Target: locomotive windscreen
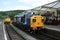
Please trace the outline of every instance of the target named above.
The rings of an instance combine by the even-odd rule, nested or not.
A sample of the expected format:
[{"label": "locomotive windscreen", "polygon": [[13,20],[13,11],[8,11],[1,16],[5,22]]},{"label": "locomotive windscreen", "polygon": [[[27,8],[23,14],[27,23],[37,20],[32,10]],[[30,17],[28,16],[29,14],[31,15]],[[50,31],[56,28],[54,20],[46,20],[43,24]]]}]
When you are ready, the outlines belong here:
[{"label": "locomotive windscreen", "polygon": [[31,20],[34,22],[36,22],[36,19]]}]

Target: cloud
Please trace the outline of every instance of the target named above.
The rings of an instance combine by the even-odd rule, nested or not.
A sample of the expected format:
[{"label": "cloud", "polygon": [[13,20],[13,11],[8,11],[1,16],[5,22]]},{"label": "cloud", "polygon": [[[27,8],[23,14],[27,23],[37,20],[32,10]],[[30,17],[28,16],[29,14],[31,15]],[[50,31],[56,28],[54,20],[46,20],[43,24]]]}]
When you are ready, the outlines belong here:
[{"label": "cloud", "polygon": [[43,5],[51,2],[56,1],[57,0],[16,0],[19,2],[30,4],[31,4],[32,7],[35,7]]},{"label": "cloud", "polygon": [[2,11],[1,8],[0,11]]},{"label": "cloud", "polygon": [[17,0],[18,2],[29,3],[33,0]]},{"label": "cloud", "polygon": [[41,0],[43,1],[39,0],[37,1],[36,2],[32,4],[32,6],[37,7],[37,6],[41,6],[48,3],[49,3],[57,0],[47,0],[49,1],[45,0]]},{"label": "cloud", "polygon": [[9,5],[11,3],[9,2],[5,1],[1,3],[4,5]]},{"label": "cloud", "polygon": [[35,7],[36,7],[49,3],[53,1],[57,1],[55,0],[13,0],[11,1],[4,1],[2,2],[2,6],[0,7],[0,11],[2,8],[3,11],[8,10],[24,10],[31,9]]},{"label": "cloud", "polygon": [[31,9],[31,7],[27,6],[17,6],[14,8],[19,9],[23,9],[24,10]]},{"label": "cloud", "polygon": [[3,11],[15,10],[27,10],[32,8],[33,7],[25,6],[16,6],[14,7],[8,7],[2,10]]}]

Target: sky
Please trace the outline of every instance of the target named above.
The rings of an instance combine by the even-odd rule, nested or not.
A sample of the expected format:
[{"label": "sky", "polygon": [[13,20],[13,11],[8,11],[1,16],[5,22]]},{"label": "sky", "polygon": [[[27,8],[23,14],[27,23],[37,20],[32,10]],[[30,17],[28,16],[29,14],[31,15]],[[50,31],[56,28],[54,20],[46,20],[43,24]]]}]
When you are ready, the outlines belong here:
[{"label": "sky", "polygon": [[0,0],[0,11],[4,11],[13,10],[26,10],[31,9],[36,7],[41,6],[48,3],[55,1],[57,0]]}]

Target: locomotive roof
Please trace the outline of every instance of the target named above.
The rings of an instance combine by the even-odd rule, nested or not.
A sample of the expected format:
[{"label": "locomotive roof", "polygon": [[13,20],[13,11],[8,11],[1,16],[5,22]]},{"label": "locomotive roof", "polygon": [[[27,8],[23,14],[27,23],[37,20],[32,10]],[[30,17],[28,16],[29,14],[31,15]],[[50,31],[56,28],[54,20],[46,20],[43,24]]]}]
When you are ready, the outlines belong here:
[{"label": "locomotive roof", "polygon": [[14,17],[20,17],[24,15],[24,14],[23,15],[22,13],[17,15]]},{"label": "locomotive roof", "polygon": [[29,17],[29,16],[33,14],[33,12],[31,11],[28,11],[20,13],[14,17],[21,17],[25,15]]}]

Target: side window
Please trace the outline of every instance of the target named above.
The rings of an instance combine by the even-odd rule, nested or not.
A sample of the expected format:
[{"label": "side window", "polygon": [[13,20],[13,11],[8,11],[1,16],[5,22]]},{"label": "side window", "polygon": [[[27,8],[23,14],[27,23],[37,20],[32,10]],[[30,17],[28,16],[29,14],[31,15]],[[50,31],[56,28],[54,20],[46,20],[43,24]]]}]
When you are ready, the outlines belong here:
[{"label": "side window", "polygon": [[25,20],[25,16],[24,16],[22,17],[21,18],[21,22],[23,22],[24,24]]},{"label": "side window", "polygon": [[24,22],[24,18],[22,16],[21,18],[21,22]]}]

